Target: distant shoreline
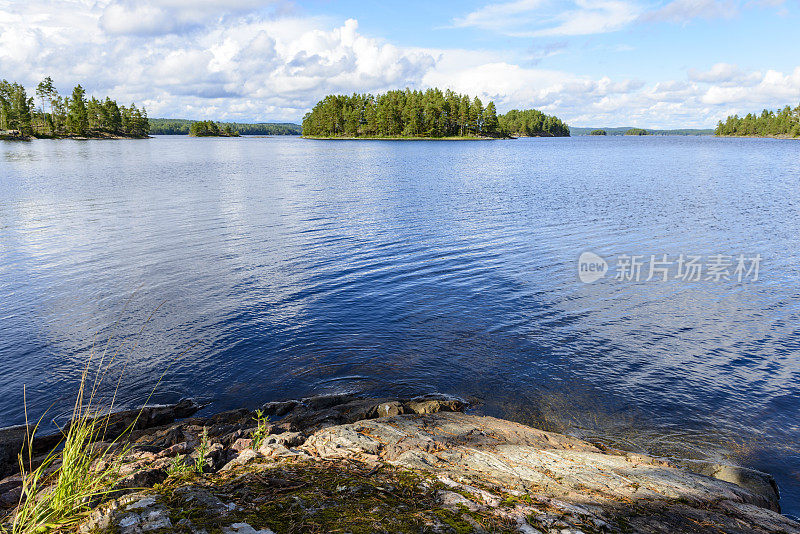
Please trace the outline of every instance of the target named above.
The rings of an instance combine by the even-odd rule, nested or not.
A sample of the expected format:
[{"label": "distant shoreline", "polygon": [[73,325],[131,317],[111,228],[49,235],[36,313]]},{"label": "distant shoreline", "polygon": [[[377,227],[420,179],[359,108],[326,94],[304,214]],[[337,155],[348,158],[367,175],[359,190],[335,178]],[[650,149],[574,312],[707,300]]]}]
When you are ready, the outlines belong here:
[{"label": "distant shoreline", "polygon": [[382,137],[374,136],[358,136],[342,137],[338,136],[334,137],[320,136],[300,136],[304,139],[317,140],[375,140],[398,141],[434,140],[437,141],[463,141],[461,140],[478,141],[513,139],[510,137],[491,137],[469,136],[432,137],[423,137],[409,136],[405,137],[397,136]]},{"label": "distant shoreline", "polygon": [[800,140],[800,137],[788,135],[760,136],[762,135],[716,135],[713,137],[724,138],[731,138],[754,139],[769,139],[792,140]]}]

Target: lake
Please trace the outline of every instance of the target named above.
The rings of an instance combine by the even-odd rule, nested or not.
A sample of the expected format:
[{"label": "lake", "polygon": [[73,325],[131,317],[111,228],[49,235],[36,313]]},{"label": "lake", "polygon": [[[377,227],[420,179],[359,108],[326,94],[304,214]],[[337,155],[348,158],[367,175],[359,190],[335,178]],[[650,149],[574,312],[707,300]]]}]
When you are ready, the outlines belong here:
[{"label": "lake", "polygon": [[[800,516],[800,255],[800,141],[696,137],[587,137],[490,141],[313,141],[292,137],[220,139],[164,136],[148,140],[3,142],[0,147],[0,427],[23,422],[23,384],[30,417],[37,418],[51,406],[44,423],[67,413],[89,353],[98,361],[107,342],[113,372],[100,395],[108,400],[120,371],[118,406],[140,405],[155,386],[153,401],[168,402],[189,395],[210,403],[207,412],[308,395],[346,392],[409,395],[438,391],[465,397],[474,410],[647,452],[724,459],[771,472],[781,486],[783,511]],[[600,278],[588,284],[579,273],[578,258],[590,251]]]}]

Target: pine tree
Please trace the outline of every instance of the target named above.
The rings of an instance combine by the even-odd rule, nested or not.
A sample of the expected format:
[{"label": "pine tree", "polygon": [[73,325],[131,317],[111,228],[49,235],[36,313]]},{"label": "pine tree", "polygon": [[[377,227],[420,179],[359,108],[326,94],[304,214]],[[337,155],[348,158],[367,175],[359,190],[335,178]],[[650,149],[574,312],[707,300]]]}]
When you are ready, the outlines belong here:
[{"label": "pine tree", "polygon": [[33,98],[29,99],[23,86],[19,86],[16,93],[15,111],[17,116],[17,128],[23,135],[28,136],[33,135],[32,120],[32,115],[31,111],[33,106]]},{"label": "pine tree", "polygon": [[106,128],[109,133],[116,134],[122,133],[122,120],[119,107],[115,101],[107,97],[103,105],[107,119],[107,123]]},{"label": "pine tree", "polygon": [[499,122],[496,113],[496,109],[494,103],[490,101],[486,107],[483,114],[483,131],[484,135],[493,136],[497,135],[499,132]]},{"label": "pine tree", "polygon": [[70,134],[81,136],[86,135],[88,127],[88,117],[85,96],[85,92],[81,85],[77,85],[73,90],[69,103],[67,117],[67,129]]}]

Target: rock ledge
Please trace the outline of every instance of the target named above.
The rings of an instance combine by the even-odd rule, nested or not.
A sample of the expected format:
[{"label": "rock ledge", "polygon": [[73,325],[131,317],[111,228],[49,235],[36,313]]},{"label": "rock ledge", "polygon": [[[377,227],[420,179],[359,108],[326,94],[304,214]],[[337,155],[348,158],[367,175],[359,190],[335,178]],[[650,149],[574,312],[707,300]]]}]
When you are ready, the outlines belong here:
[{"label": "rock ledge", "polygon": [[735,467],[674,461],[600,448],[581,440],[490,417],[463,414],[464,402],[450,397],[430,396],[404,400],[335,396],[266,404],[261,411],[274,418],[259,430],[252,411],[236,410],[205,418],[191,418],[133,432],[125,470],[117,487],[124,495],[97,507],[79,531],[86,532],[106,531],[124,534],[159,532],[266,534],[292,532],[497,532],[597,533],[601,532],[800,533],[800,525],[779,513],[777,492],[770,475]]}]

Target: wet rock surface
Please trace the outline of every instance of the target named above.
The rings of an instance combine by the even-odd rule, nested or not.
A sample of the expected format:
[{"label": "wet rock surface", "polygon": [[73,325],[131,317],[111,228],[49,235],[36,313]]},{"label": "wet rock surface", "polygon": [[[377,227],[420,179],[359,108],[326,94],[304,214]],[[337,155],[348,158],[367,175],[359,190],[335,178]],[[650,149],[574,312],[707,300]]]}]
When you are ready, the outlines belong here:
[{"label": "wet rock surface", "polygon": [[[769,475],[733,466],[657,458],[600,448],[582,440],[494,418],[463,414],[464,402],[442,395],[403,400],[330,396],[266,404],[260,411],[272,418],[268,421],[247,410],[235,410],[204,418],[193,417],[131,432],[116,499],[99,506],[81,527],[82,532],[282,533],[287,532],[597,532],[800,533],[800,525],[779,514],[776,486]],[[0,480],[0,493],[16,490],[19,479]],[[155,414],[147,420],[158,421],[161,415]]]}]

